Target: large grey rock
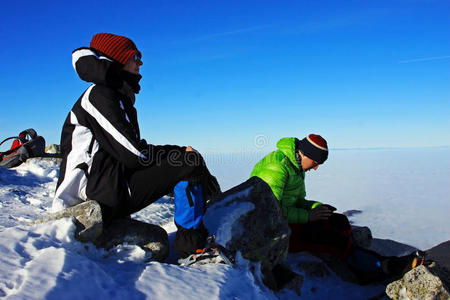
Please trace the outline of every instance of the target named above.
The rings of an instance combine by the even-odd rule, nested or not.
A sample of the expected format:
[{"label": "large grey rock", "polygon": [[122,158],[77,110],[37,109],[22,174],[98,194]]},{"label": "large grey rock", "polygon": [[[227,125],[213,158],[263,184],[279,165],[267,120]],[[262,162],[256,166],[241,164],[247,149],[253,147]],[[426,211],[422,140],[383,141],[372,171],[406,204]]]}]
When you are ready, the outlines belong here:
[{"label": "large grey rock", "polygon": [[440,268],[435,264],[428,267],[424,266],[419,266],[406,273],[402,278],[389,284],[386,289],[386,294],[392,299],[399,299],[403,300],[410,299],[421,299],[425,300],[438,299],[450,299],[450,294],[439,277],[437,276],[436,271]]},{"label": "large grey rock", "polygon": [[50,214],[47,216],[30,222],[30,225],[52,221],[64,218],[73,218],[77,227],[74,237],[83,242],[95,241],[102,233],[103,229],[103,225],[100,205],[95,201],[90,200],[54,213]]},{"label": "large grey rock", "polygon": [[352,240],[353,244],[359,247],[364,248],[368,248],[371,246],[373,237],[372,236],[371,231],[368,227],[364,226],[352,226]]},{"label": "large grey rock", "polygon": [[426,259],[432,262],[430,265],[418,267],[405,274],[403,278],[388,285],[386,292],[392,299],[407,299],[406,297],[413,299],[450,299],[449,290],[450,292],[450,241],[446,241],[430,249],[426,250]]},{"label": "large grey rock", "polygon": [[109,249],[113,247],[124,243],[136,245],[140,246],[144,251],[151,251],[151,260],[163,262],[168,257],[169,253],[169,245],[168,234],[162,227],[152,224],[146,223],[128,218],[119,219],[113,220],[111,224],[104,228],[103,232],[94,242],[95,246],[107,249]]},{"label": "large grey rock", "polygon": [[[227,191],[211,201],[203,219],[204,223],[210,234],[214,234],[218,243],[234,253],[240,252],[242,257],[252,262],[260,262],[263,275],[266,279],[271,276],[265,276],[270,273],[274,266],[282,262],[287,256],[290,230],[284,218],[278,201],[267,184],[258,177],[253,177],[245,182]],[[271,283],[265,282],[270,287]]]},{"label": "large grey rock", "polygon": [[450,241],[446,241],[435,246],[430,249],[426,250],[426,258],[430,260],[435,261],[437,264],[434,272],[436,272],[447,288],[447,290],[450,289]]},{"label": "large grey rock", "polygon": [[169,244],[167,232],[159,226],[142,222],[128,218],[118,219],[111,222],[108,226],[104,226],[100,206],[98,202],[90,200],[54,213],[30,223],[30,225],[52,221],[64,218],[73,218],[76,225],[75,238],[82,242],[92,242],[96,247],[108,249],[120,244],[126,243],[140,246],[144,251],[152,251],[151,260],[162,261],[166,259],[169,253]]}]

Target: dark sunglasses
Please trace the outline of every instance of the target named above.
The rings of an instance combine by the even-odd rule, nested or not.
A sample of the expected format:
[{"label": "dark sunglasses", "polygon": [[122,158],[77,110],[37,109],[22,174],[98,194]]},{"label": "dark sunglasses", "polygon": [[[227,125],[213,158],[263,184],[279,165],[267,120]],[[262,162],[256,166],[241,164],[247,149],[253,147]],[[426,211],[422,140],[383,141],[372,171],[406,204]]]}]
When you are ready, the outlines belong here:
[{"label": "dark sunglasses", "polygon": [[134,54],[133,58],[136,63],[140,62],[141,60],[141,56],[140,55],[136,53],[137,54]]}]

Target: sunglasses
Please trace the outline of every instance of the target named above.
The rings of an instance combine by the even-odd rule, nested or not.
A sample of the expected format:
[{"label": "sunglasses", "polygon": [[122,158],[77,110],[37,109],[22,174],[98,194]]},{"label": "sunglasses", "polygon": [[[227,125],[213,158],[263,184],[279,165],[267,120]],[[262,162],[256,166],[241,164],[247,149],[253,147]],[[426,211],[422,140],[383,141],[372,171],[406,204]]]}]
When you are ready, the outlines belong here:
[{"label": "sunglasses", "polygon": [[139,54],[135,53],[133,57],[133,60],[137,63],[141,61],[141,56]]}]

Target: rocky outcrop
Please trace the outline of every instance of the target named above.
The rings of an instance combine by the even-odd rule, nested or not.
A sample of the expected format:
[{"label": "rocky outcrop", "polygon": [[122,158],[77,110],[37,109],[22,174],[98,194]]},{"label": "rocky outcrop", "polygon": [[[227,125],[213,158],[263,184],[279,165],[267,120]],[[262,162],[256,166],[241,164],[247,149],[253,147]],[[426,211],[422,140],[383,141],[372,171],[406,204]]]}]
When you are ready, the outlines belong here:
[{"label": "rocky outcrop", "polygon": [[271,286],[269,280],[272,269],[287,257],[290,230],[283,216],[279,203],[268,185],[257,176],[252,178],[220,195],[209,203],[203,221],[210,234],[214,234],[218,243],[234,253],[240,252],[242,257],[252,262],[260,262],[266,285]]},{"label": "rocky outcrop", "polygon": [[405,274],[402,279],[393,282],[388,285],[386,289],[386,294],[392,299],[406,300],[407,299],[421,299],[425,300],[438,299],[450,299],[450,295],[448,291],[441,280],[438,275],[439,266],[435,263],[428,267],[422,265],[415,268]]},{"label": "rocky outcrop", "polygon": [[352,240],[353,244],[359,247],[364,248],[368,248],[371,246],[373,237],[369,228],[365,226],[361,227],[362,226],[352,226]]},{"label": "rocky outcrop", "polygon": [[111,221],[113,222],[103,229],[103,233],[93,242],[98,247],[109,249],[117,245],[125,243],[140,246],[143,250],[151,252],[151,260],[162,262],[169,256],[169,242],[167,232],[162,227],[152,224],[145,223],[140,221],[129,218],[122,218]]},{"label": "rocky outcrop", "polygon": [[52,221],[64,218],[73,218],[77,228],[75,232],[75,238],[83,242],[93,241],[97,238],[102,234],[103,226],[101,211],[100,205],[95,201],[87,201],[79,204],[54,213],[48,215],[48,216],[38,219],[29,223],[32,225]]},{"label": "rocky outcrop", "polygon": [[405,274],[402,279],[392,282],[387,286],[386,293],[393,299],[450,299],[450,295],[449,291],[450,285],[450,241],[446,241],[430,249],[426,250],[426,259],[429,261],[424,265],[419,266]]},{"label": "rocky outcrop", "polygon": [[82,242],[92,242],[96,247],[108,249],[120,244],[127,243],[140,246],[144,251],[151,251],[151,260],[160,261],[164,261],[167,257],[169,253],[169,242],[167,232],[159,226],[142,222],[128,218],[116,219],[106,226],[103,224],[100,205],[95,201],[90,200],[54,213],[30,223],[32,225],[47,222],[64,218],[72,218],[76,224],[75,238]]}]

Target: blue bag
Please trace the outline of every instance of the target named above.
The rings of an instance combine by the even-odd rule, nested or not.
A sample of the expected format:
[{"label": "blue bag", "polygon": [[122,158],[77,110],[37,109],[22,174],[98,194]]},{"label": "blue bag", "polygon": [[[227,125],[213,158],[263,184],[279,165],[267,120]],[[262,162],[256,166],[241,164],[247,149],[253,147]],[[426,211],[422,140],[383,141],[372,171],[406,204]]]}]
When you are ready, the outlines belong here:
[{"label": "blue bag", "polygon": [[205,207],[202,186],[199,182],[197,183],[193,181],[181,181],[175,186],[174,191],[175,213],[174,219],[176,224],[186,229],[198,229],[202,222],[201,222],[205,211],[204,208]]}]

